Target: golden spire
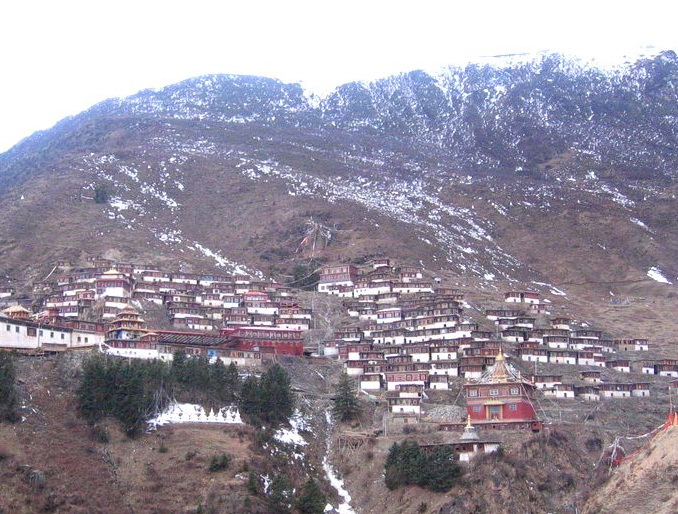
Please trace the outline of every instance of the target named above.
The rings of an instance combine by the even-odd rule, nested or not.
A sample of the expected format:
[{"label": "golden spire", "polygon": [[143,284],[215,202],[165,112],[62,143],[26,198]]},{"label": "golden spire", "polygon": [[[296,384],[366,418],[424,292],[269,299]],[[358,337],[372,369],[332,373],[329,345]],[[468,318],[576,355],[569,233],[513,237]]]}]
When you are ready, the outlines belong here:
[{"label": "golden spire", "polygon": [[495,358],[495,362],[492,368],[492,376],[495,380],[500,381],[505,381],[509,378],[509,374],[506,368],[506,362],[505,357],[501,349]]},{"label": "golden spire", "polygon": [[477,429],[471,424],[471,417],[469,414],[467,417],[467,423],[461,436],[461,441],[478,441],[479,437]]}]

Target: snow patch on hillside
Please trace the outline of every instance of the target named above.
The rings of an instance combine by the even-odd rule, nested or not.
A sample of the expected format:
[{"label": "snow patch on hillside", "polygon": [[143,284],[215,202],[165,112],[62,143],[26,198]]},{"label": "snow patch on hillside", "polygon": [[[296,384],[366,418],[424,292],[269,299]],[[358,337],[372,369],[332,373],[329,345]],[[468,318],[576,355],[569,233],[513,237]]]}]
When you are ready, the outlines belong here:
[{"label": "snow patch on hillside", "polygon": [[[345,488],[343,480],[339,478],[326,457],[323,460],[323,469],[328,480],[335,489],[343,501],[335,510],[340,514],[356,514],[356,511],[350,506],[351,496]],[[329,504],[325,509],[326,512],[330,511],[333,507]]]},{"label": "snow patch on hillside", "polygon": [[217,266],[231,268],[235,274],[244,275],[255,276],[259,278],[264,278],[264,274],[260,271],[251,269],[243,265],[237,263],[208,248],[197,242],[193,241],[191,244],[187,245],[189,249],[200,252],[205,256],[214,259]]},{"label": "snow patch on hillside", "polygon": [[635,206],[635,201],[631,200],[624,195],[620,192],[606,185],[602,185],[600,189],[605,193],[610,195],[613,201],[625,207],[629,208]]},{"label": "snow patch on hillside", "polygon": [[164,231],[154,231],[152,228],[152,231],[155,237],[162,242],[167,244],[172,243],[181,243],[183,240],[181,230],[175,229],[167,229]]},{"label": "snow patch on hillside", "polygon": [[567,293],[564,291],[548,283],[535,281],[532,281],[533,284],[544,286],[548,288],[551,294],[558,296],[562,296],[566,297]]},{"label": "snow patch on hillside", "polygon": [[652,233],[653,232],[647,225],[637,218],[631,217],[630,220],[631,222]]},{"label": "snow patch on hillside", "polygon": [[660,269],[656,267],[651,267],[647,272],[647,276],[652,279],[660,283],[671,284],[673,283],[667,279],[664,274]]},{"label": "snow patch on hillside", "polygon": [[297,410],[290,420],[291,429],[283,428],[278,429],[274,435],[274,439],[284,443],[297,445],[300,446],[304,446],[308,444],[302,436],[300,432],[309,429],[308,424],[299,411]]}]

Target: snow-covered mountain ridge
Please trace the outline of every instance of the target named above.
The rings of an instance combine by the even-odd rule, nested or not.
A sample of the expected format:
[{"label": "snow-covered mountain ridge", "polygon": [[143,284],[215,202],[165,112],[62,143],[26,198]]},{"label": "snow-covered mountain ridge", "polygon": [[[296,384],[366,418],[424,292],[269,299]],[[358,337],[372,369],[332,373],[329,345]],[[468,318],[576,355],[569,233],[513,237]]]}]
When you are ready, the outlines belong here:
[{"label": "snow-covered mountain ridge", "polygon": [[502,66],[470,64],[463,68],[450,67],[432,75],[422,71],[415,71],[367,83],[356,82],[343,85],[317,103],[308,99],[301,86],[264,78],[222,75],[195,78],[157,91],[146,91],[118,102],[113,112],[237,124],[254,123],[312,129],[333,128],[400,138],[451,154],[459,167],[508,170],[537,168],[565,152],[572,151],[581,160],[593,160],[595,165],[620,165],[640,173],[646,170],[650,161],[660,171],[667,172],[675,167],[675,157],[656,152],[672,142],[678,111],[674,86],[678,71],[678,61],[674,52],[664,52],[623,67],[600,69],[552,54],[525,61],[501,61]]},{"label": "snow-covered mountain ridge", "polygon": [[[30,138],[0,157],[0,205],[5,219],[0,234],[10,272],[24,268],[30,256],[46,262],[114,250],[132,258],[160,259],[262,275],[285,273],[308,257],[329,261],[357,260],[376,254],[474,276],[491,283],[495,278],[546,282],[637,279],[656,267],[672,281],[678,274],[678,225],[674,219],[678,106],[678,57],[671,51],[617,68],[601,70],[554,55],[504,62],[500,67],[477,63],[430,73],[416,71],[367,83],[346,83],[324,98],[310,98],[301,86],[259,77],[217,75],[190,79],[163,89],[107,101]],[[310,255],[300,244],[311,219],[330,230],[332,238]],[[28,229],[43,242],[31,251],[18,244]],[[95,189],[104,187],[111,195],[107,205],[91,202]]]}]

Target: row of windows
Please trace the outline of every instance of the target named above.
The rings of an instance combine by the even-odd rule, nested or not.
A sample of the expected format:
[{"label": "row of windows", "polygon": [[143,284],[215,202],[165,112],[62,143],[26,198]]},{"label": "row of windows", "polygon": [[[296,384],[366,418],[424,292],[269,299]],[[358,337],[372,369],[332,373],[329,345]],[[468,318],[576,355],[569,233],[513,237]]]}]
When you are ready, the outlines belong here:
[{"label": "row of windows", "polygon": [[[37,335],[37,329],[34,327],[27,327],[26,331],[26,335],[34,337]],[[20,333],[20,326],[15,326],[15,333]],[[60,337],[62,340],[65,339],[65,334],[60,332]],[[50,332],[50,338],[55,338],[55,332]],[[7,324],[6,329],[7,331],[11,331],[11,325]],[[41,337],[44,336],[44,331],[40,329],[39,334]]]},{"label": "row of windows", "polygon": [[[36,337],[38,334],[38,330],[34,327],[26,327],[26,335],[32,337]],[[39,337],[45,337],[45,330],[39,330]],[[50,338],[55,338],[55,332],[50,330],[49,335]],[[59,333],[60,339],[65,341],[65,333]],[[15,326],[15,333],[20,333],[20,326]],[[6,331],[11,331],[11,325],[7,324],[6,327]],[[82,342],[82,336],[78,336],[77,339],[78,343]],[[88,344],[88,337],[84,337],[84,342]]]},{"label": "row of windows", "polygon": [[[468,397],[475,397],[479,396],[479,389],[468,389]],[[515,396],[520,394],[520,390],[519,387],[511,387],[509,390],[509,394]],[[490,396],[499,396],[500,392],[499,388],[492,388],[488,390]]]},{"label": "row of windows", "polygon": [[[472,406],[472,411],[476,413],[478,413],[482,412],[483,406],[481,405],[476,405]],[[511,411],[517,411],[518,409],[518,405],[516,404],[509,404],[508,406],[508,410]]]}]

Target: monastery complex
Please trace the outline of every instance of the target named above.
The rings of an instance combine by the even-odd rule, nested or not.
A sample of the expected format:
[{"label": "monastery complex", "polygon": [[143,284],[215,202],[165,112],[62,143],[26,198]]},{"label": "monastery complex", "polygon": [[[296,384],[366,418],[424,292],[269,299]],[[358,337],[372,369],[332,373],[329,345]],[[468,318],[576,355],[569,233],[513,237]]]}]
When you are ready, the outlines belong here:
[{"label": "monastery complex", "polygon": [[[6,287],[0,294],[5,307],[0,316],[0,348],[34,355],[87,349],[127,358],[172,360],[177,350],[253,369],[281,357],[337,359],[363,392],[384,398],[391,416],[403,423],[418,423],[425,410],[426,391],[461,389],[467,416],[454,423],[441,423],[440,430],[464,430],[468,442],[483,428],[541,430],[544,421],[539,410],[539,399],[579,399],[587,401],[651,396],[653,380],[678,378],[678,360],[647,360],[650,342],[641,335],[634,339],[612,339],[603,331],[548,312],[551,302],[533,290],[506,291],[491,309],[472,308],[464,294],[443,284],[441,280],[414,266],[392,266],[388,259],[378,259],[365,266],[335,265],[319,268],[316,295],[333,295],[339,298],[351,323],[333,329],[333,337],[318,339],[312,308],[300,301],[297,292],[288,286],[239,275],[226,276],[164,271],[150,266],[119,263],[104,259],[92,259],[88,267],[76,269],[60,262],[45,281],[35,285],[34,296],[41,301],[21,302]],[[165,316],[162,326],[151,326],[144,318],[145,306],[153,306]],[[573,370],[567,373],[553,372],[553,368]]]}]

